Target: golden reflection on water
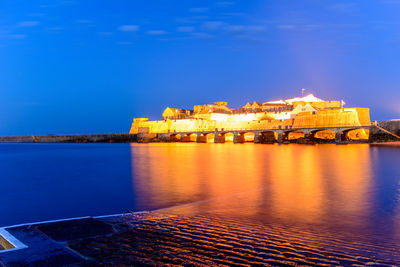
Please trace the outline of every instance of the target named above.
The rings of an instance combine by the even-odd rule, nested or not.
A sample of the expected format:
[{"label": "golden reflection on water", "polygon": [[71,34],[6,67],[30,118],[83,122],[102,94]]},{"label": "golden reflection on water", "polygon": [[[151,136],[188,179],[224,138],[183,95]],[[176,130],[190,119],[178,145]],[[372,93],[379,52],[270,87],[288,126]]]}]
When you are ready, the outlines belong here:
[{"label": "golden reflection on water", "polygon": [[[371,186],[371,166],[370,149],[368,145],[265,145],[243,144],[216,144],[170,143],[168,144],[132,144],[131,148],[134,192],[146,193],[145,200],[151,207],[165,207],[194,202],[194,204],[186,206],[181,212],[216,212],[274,217],[286,220],[310,223],[323,223],[333,215],[356,224],[362,224],[372,200],[369,193]],[[204,205],[203,200],[211,200]]]},{"label": "golden reflection on water", "polygon": [[322,197],[323,191],[321,177],[319,158],[314,148],[310,146],[298,147],[300,146],[282,146],[274,151],[275,156],[271,156],[268,164],[272,179],[270,180],[272,197],[271,200],[272,212],[281,214],[285,217],[289,217],[293,219],[300,218],[307,220],[312,220],[319,216],[322,206]]}]

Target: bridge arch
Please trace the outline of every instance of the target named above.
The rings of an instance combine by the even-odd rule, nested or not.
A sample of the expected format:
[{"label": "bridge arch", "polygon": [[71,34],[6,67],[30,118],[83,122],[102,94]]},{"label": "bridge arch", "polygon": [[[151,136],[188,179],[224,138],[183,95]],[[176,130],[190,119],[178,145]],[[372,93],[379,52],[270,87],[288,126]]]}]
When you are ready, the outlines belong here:
[{"label": "bridge arch", "polygon": [[310,132],[312,133],[314,138],[324,140],[335,140],[337,132],[333,130],[329,129],[320,129]]},{"label": "bridge arch", "polygon": [[260,132],[260,136],[259,136],[261,144],[262,143],[274,143],[278,141],[278,133],[276,131],[268,130],[269,131],[264,131]]},{"label": "bridge arch", "polygon": [[170,134],[169,137],[169,141],[172,142],[176,142],[181,141],[181,134]]},{"label": "bridge arch", "polygon": [[234,142],[234,133],[232,132],[227,132],[224,134],[225,140],[225,142]]},{"label": "bridge arch", "polygon": [[360,128],[355,128],[351,129],[348,129],[342,132],[346,140],[350,141],[353,140],[365,140],[369,139],[369,131],[368,129]]},{"label": "bridge arch", "polygon": [[204,134],[205,138],[205,142],[208,143],[214,143],[215,139],[215,134],[213,133],[206,133]]},{"label": "bridge arch", "polygon": [[196,142],[197,140],[197,134],[195,133],[189,133],[188,135],[187,133],[188,141],[189,142]]},{"label": "bridge arch", "polygon": [[290,129],[288,130],[283,130],[280,138],[278,136],[278,142],[281,142],[295,140],[308,137],[309,132],[305,131],[301,129]]},{"label": "bridge arch", "polygon": [[254,142],[255,137],[256,133],[251,131],[247,132],[242,133],[242,134],[244,138],[244,142]]},{"label": "bridge arch", "polygon": [[301,138],[305,138],[306,137],[306,133],[304,131],[300,130],[293,130],[291,131],[287,131],[285,132],[287,140],[296,140]]},{"label": "bridge arch", "polygon": [[193,133],[181,133],[183,134],[178,134],[176,138],[177,140],[180,136],[180,141],[183,142],[196,142],[197,140],[197,134]]}]

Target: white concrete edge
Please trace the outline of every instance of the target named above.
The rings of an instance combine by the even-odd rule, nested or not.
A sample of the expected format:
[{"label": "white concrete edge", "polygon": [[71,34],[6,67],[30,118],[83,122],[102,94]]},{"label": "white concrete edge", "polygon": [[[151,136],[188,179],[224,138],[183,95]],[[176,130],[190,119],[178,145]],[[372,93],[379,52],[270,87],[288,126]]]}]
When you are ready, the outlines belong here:
[{"label": "white concrete edge", "polygon": [[15,248],[0,250],[0,254],[3,253],[18,250],[23,249],[29,247],[27,246],[17,239],[6,230],[4,228],[0,228],[0,236],[3,238]]},{"label": "white concrete edge", "polygon": [[4,229],[20,227],[24,226],[35,225],[42,224],[53,223],[67,221],[83,219],[93,218],[90,216],[84,216],[82,217],[78,217],[62,219],[51,220],[36,222],[27,223],[19,224],[15,225],[7,226],[0,228],[0,229]]},{"label": "white concrete edge", "polygon": [[110,215],[95,216],[91,218],[99,219],[104,218],[108,218],[122,216],[134,214],[136,215],[137,214],[142,214],[147,213],[152,211],[140,211],[136,212],[131,212],[118,214]]},{"label": "white concrete edge", "polygon": [[20,224],[2,227],[0,227],[0,236],[4,238],[9,243],[15,247],[11,249],[8,249],[0,250],[0,253],[4,253],[27,248],[29,247],[23,243],[16,238],[5,229],[35,225],[52,223],[68,221],[86,219],[94,218],[97,219],[115,217],[133,214],[141,214],[149,212],[147,211],[138,211],[140,212],[125,213],[109,215],[95,216],[88,216],[80,217],[68,218],[64,219],[50,220],[38,222]]}]

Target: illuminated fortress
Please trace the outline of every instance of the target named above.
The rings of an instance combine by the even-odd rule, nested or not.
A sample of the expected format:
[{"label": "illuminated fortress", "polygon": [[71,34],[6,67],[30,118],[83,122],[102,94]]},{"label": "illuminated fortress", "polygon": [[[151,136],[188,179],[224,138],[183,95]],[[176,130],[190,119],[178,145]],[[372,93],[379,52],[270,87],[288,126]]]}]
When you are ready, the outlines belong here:
[{"label": "illuminated fortress", "polygon": [[162,120],[150,121],[146,118],[134,118],[130,133],[149,138],[156,138],[163,141],[175,141],[222,142],[231,141],[238,143],[247,141],[262,142],[280,142],[302,138],[332,139],[338,142],[349,140],[368,139],[370,123],[369,108],[344,108],[344,101],[325,101],[310,94],[306,96],[283,100],[264,102],[250,102],[238,109],[228,107],[227,102],[215,102],[214,104],[196,105],[192,110],[166,107],[162,115]]}]

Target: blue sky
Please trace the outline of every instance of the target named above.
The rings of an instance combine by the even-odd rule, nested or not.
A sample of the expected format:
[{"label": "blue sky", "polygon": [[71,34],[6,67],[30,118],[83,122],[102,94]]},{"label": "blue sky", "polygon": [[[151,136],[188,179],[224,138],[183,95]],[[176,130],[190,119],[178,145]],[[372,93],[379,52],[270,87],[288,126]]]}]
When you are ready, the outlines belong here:
[{"label": "blue sky", "polygon": [[400,0],[376,0],[344,1],[322,0],[239,0],[226,1],[152,0],[140,1],[116,0],[112,1],[92,0],[51,1],[1,0],[0,8],[0,135],[10,135],[127,132],[133,117],[160,118],[162,110],[167,106],[189,108],[196,104],[226,101],[233,107],[240,107],[248,101],[265,101],[298,96],[303,88],[323,99],[344,99],[348,106],[370,107],[373,120],[400,118]]}]

